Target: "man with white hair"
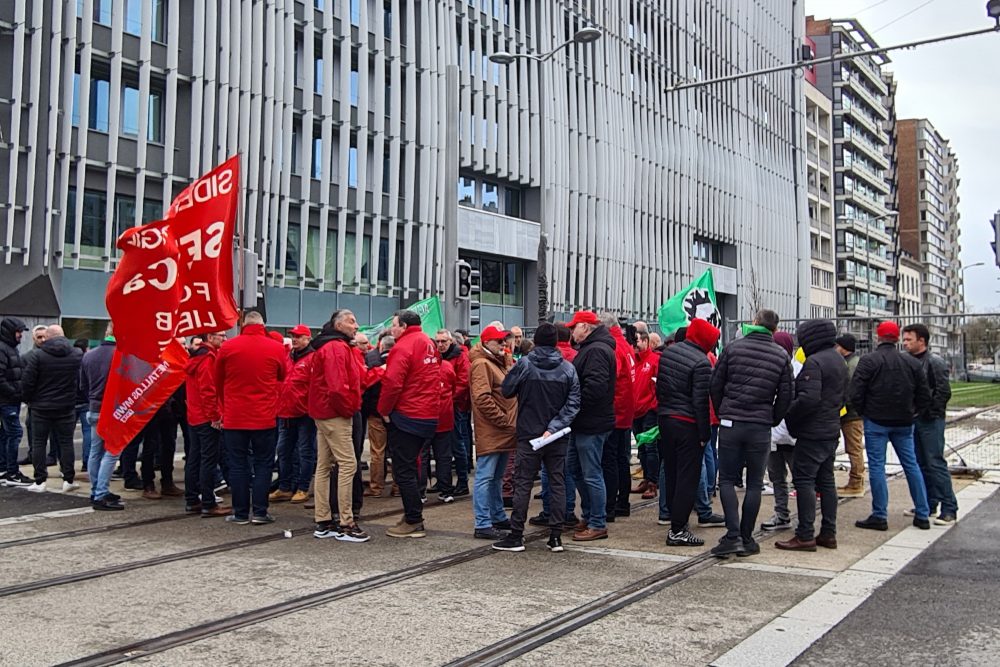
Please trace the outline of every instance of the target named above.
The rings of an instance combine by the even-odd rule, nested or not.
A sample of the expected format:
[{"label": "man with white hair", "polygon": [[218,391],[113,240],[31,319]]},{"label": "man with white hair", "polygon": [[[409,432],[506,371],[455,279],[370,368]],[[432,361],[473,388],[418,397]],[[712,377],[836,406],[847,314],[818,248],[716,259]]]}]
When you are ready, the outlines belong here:
[{"label": "man with white hair", "polygon": [[22,378],[22,393],[24,400],[31,405],[30,415],[32,435],[30,450],[34,473],[34,483],[26,488],[33,492],[45,492],[47,476],[46,447],[51,433],[55,433],[59,449],[59,461],[63,478],[62,491],[67,492],[80,487],[75,481],[73,438],[76,421],[75,408],[79,374],[83,353],[66,338],[60,325],[50,325],[45,332],[45,339],[35,353],[28,355]]}]

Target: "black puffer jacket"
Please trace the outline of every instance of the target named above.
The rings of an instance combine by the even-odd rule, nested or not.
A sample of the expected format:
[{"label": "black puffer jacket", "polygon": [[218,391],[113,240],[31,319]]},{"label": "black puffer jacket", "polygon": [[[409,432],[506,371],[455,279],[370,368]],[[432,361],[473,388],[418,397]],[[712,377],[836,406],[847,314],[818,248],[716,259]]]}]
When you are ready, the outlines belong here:
[{"label": "black puffer jacket", "polygon": [[580,410],[572,425],[572,431],[583,434],[598,434],[613,431],[615,424],[614,402],[616,375],[615,342],[605,325],[600,325],[579,345],[578,353],[573,362],[579,379],[581,395]]},{"label": "black puffer jacket", "polygon": [[28,329],[24,322],[17,318],[11,317],[5,317],[0,323],[0,405],[10,405],[19,403],[21,399],[21,382],[23,371],[23,360],[19,354],[16,333]]},{"label": "black puffer jacket", "polygon": [[903,427],[912,425],[915,415],[923,413],[930,405],[931,397],[926,375],[919,360],[908,354],[901,353],[893,343],[881,343],[875,351],[862,357],[859,362],[850,384],[850,402],[860,415],[880,425],[890,427]]},{"label": "black puffer jacket", "polygon": [[927,350],[921,355],[913,355],[921,362],[927,377],[931,397],[928,407],[918,415],[923,419],[938,419],[945,418],[947,405],[951,397],[951,390],[949,378],[949,369],[947,363],[940,357]]},{"label": "black puffer jacket", "polygon": [[772,427],[778,425],[784,417],[791,402],[793,390],[790,362],[787,352],[774,342],[770,333],[752,332],[746,336],[731,343],[723,349],[712,377],[710,393],[718,418],[751,423],[766,424]]},{"label": "black puffer jacket", "polygon": [[848,379],[847,365],[843,357],[835,348],[837,332],[834,323],[828,320],[809,320],[799,326],[797,332],[798,340],[807,358],[795,380],[795,397],[784,420],[792,437],[821,441],[835,441],[839,439],[840,429],[840,412],[846,402]]},{"label": "black puffer jacket", "polygon": [[576,417],[580,409],[580,386],[574,366],[563,359],[562,355],[555,347],[539,346],[520,359],[505,377],[500,390],[506,398],[517,397],[518,407],[516,427],[518,440],[529,440],[540,436],[545,432],[555,433],[570,425]]},{"label": "black puffer jacket", "polygon": [[83,355],[81,350],[75,347],[62,335],[47,340],[26,359],[22,381],[23,400],[31,405],[32,411],[47,415],[59,415],[74,411],[78,386],[79,372]]},{"label": "black puffer jacket", "polygon": [[658,404],[657,415],[667,417],[673,416],[693,419],[698,428],[700,440],[707,443],[711,436],[711,430],[709,410],[709,390],[712,373],[712,368],[705,351],[690,339],[670,346],[661,354],[656,382],[656,391]]}]

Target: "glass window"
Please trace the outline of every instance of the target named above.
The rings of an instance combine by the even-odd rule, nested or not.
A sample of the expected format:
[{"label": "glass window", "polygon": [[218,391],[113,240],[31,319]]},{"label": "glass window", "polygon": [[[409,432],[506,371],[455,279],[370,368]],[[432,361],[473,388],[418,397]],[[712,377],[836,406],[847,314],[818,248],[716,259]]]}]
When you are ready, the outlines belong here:
[{"label": "glass window", "polygon": [[162,96],[158,93],[150,93],[147,111],[147,140],[158,143],[162,142]]},{"label": "glass window", "polygon": [[[103,255],[105,244],[105,218],[106,198],[104,194],[98,191],[84,190],[83,207],[80,241],[80,251],[82,255],[99,256]],[[65,242],[71,245],[74,241],[76,206],[76,189],[72,187],[68,191],[66,213]]]},{"label": "glass window", "polygon": [[[93,20],[107,26],[111,26],[111,12],[113,0],[94,0],[93,7]],[[77,0],[76,7],[76,13],[77,17],[83,17],[84,9],[84,0]],[[129,0],[130,5],[133,0]]]},{"label": "glass window", "polygon": [[484,181],[482,191],[482,209],[499,213],[499,200],[498,187],[495,183],[485,182]]},{"label": "glass window", "polygon": [[509,188],[505,188],[505,204],[504,211],[505,215],[513,217],[521,217],[521,194],[519,189],[507,187]]},{"label": "glass window", "polygon": [[358,102],[358,95],[359,75],[357,71],[353,70],[350,73],[350,102],[352,106],[357,106]]},{"label": "glass window", "polygon": [[315,8],[322,10],[324,9],[324,0],[314,0],[314,4]]},{"label": "glass window", "polygon": [[503,265],[500,261],[492,260],[482,259],[480,263],[481,279],[481,291],[480,302],[484,304],[493,305],[502,305],[503,301]]},{"label": "glass window", "polygon": [[475,206],[475,180],[467,177],[460,177],[458,184],[458,203],[467,206]]},{"label": "glass window", "polygon": [[138,136],[139,128],[139,92],[136,88],[125,87],[122,97],[121,124],[122,133],[129,136]]},{"label": "glass window", "polygon": [[504,305],[513,306],[523,306],[521,270],[522,268],[520,262],[506,262],[504,270]]},{"label": "glass window", "polygon": [[348,186],[352,188],[357,188],[357,148],[352,146],[349,150],[348,179]]},{"label": "glass window", "polygon": [[312,178],[317,179],[322,178],[323,154],[323,147],[321,138],[317,137],[314,137],[313,142],[312,166],[311,173]]},{"label": "glass window", "polygon": [[[355,277],[356,273],[356,237],[355,233],[347,232],[345,240],[345,248],[343,260],[343,271],[342,280],[345,287],[352,287],[358,285]],[[370,280],[369,269],[369,263],[371,251],[371,240],[370,236],[364,236],[361,251],[361,285],[368,285]]]},{"label": "glass window", "polygon": [[72,109],[71,122],[74,127],[79,127],[80,118],[79,113],[80,80],[80,75],[74,72],[72,100]]},{"label": "glass window", "polygon": [[96,79],[91,81],[89,120],[89,129],[108,132],[109,114],[109,100],[110,86],[109,82],[105,80]]},{"label": "glass window", "polygon": [[297,278],[299,271],[299,255],[301,240],[301,229],[299,223],[289,223],[286,236],[285,278]]},{"label": "glass window", "polygon": [[125,32],[135,35],[141,35],[142,23],[142,4],[141,0],[126,0],[125,5],[125,21],[124,28]]},{"label": "glass window", "polygon": [[323,82],[324,64],[322,58],[316,58],[314,70],[314,92],[318,94],[323,94]]},{"label": "glass window", "polygon": [[298,128],[293,128],[293,132],[291,140],[291,173],[295,174],[299,173],[299,156],[301,136]]},{"label": "glass window", "polygon": [[320,267],[319,263],[320,251],[320,232],[319,227],[309,226],[307,230],[305,253],[306,252],[304,277],[309,286],[318,286],[319,271]]},{"label": "glass window", "polygon": [[350,16],[352,25],[356,26],[360,26],[360,0],[350,0]]},{"label": "glass window", "polygon": [[380,238],[379,245],[378,274],[377,278],[379,285],[385,285],[388,283],[389,263],[389,242],[387,238]]},{"label": "glass window", "polygon": [[382,192],[386,194],[390,193],[391,162],[388,154],[386,154],[383,159],[382,180]]},{"label": "glass window", "polygon": [[385,4],[384,9],[384,36],[387,38],[391,37],[392,33],[392,17],[391,6]]}]

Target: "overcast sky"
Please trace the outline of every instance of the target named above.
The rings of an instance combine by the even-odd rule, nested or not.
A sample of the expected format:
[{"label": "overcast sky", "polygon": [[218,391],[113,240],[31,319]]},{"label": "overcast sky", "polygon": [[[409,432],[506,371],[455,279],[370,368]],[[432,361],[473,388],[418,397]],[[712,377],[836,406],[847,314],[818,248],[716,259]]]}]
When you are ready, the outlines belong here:
[{"label": "overcast sky", "polygon": [[[896,104],[898,118],[926,118],[950,141],[959,159],[962,265],[985,262],[986,266],[969,268],[965,273],[967,310],[971,312],[1000,312],[1000,275],[990,243],[994,237],[989,223],[1000,204],[1000,32],[891,53],[888,68],[895,72],[898,85]],[[944,34],[967,31],[990,26],[992,22],[986,15],[984,0],[805,0],[806,13],[821,18],[857,18],[880,45],[885,46]]]}]

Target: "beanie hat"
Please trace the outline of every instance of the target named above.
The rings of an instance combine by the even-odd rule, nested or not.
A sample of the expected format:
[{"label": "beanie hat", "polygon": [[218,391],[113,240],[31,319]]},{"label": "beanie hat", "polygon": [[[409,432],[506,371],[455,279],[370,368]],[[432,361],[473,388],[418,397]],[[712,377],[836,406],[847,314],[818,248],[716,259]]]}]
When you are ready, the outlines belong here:
[{"label": "beanie hat", "polygon": [[552,324],[547,322],[539,323],[533,337],[533,341],[536,346],[540,346],[555,347],[558,341],[558,335],[556,327]]},{"label": "beanie hat", "polygon": [[900,333],[899,327],[895,322],[889,321],[884,321],[878,325],[876,332],[878,337],[893,341],[898,341]]},{"label": "beanie hat", "polygon": [[703,351],[707,353],[715,348],[720,336],[720,330],[715,327],[705,320],[696,318],[690,321],[686,331],[686,340],[693,342],[700,347]]},{"label": "beanie hat", "polygon": [[791,358],[794,348],[794,343],[792,337],[789,333],[782,331],[774,332],[773,338],[774,342],[781,346],[786,351]]},{"label": "beanie hat", "polygon": [[856,351],[856,338],[850,334],[844,334],[836,339],[836,344],[845,350],[852,353]]}]

